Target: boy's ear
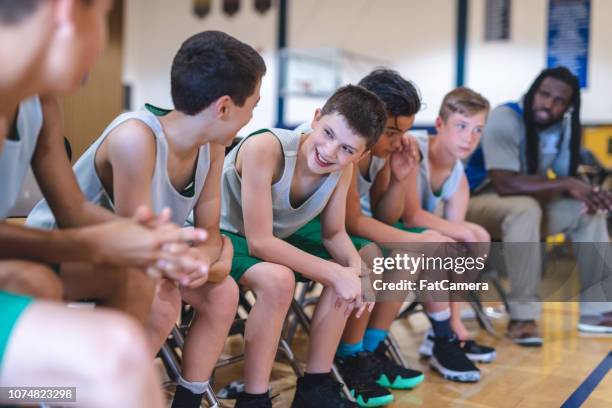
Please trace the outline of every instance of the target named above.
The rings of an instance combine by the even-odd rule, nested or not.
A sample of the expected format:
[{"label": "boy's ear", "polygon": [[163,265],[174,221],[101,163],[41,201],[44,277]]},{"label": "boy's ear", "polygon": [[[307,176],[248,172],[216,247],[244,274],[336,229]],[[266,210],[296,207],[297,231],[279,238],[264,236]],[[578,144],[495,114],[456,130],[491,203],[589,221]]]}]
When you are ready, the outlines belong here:
[{"label": "boy's ear", "polygon": [[362,159],[368,154],[371,152],[371,146],[370,148],[366,148],[361,154],[357,161],[358,162]]},{"label": "boy's ear", "polygon": [[311,124],[311,128],[314,129],[316,123],[320,120],[321,116],[321,109],[319,108],[318,107],[315,111]]},{"label": "boy's ear", "polygon": [[219,97],[213,104],[214,108],[214,113],[215,117],[226,117],[229,113],[232,103],[232,99],[227,95]]},{"label": "boy's ear", "polygon": [[444,123],[443,119],[439,116],[438,116],[435,121],[436,134],[440,132],[440,129]]}]

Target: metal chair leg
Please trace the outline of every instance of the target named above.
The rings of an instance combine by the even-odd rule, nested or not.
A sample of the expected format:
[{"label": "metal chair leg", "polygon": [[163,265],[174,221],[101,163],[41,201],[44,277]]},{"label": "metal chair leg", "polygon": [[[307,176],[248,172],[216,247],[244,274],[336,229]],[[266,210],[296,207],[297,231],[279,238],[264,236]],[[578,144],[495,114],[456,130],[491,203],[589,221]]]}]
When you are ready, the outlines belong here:
[{"label": "metal chair leg", "polygon": [[475,312],[479,325],[484,329],[491,335],[494,337],[497,337],[497,334],[493,325],[489,317],[485,312],[479,299],[474,293],[470,293],[470,299],[469,303]]},{"label": "metal chair leg", "polygon": [[335,364],[333,364],[332,367],[332,374],[338,382],[342,383],[342,391],[346,398],[353,402],[356,402],[348,387],[345,383],[337,368]]},{"label": "metal chair leg", "polygon": [[[177,381],[181,374],[181,367],[180,358],[174,351],[166,341],[160,350],[160,356],[167,370],[169,378],[173,381]],[[209,408],[220,408],[219,402],[210,384],[209,384],[204,392],[203,397]],[[184,345],[184,338],[178,327],[175,326],[172,330],[172,336],[177,346],[182,349]]]},{"label": "metal chair leg", "polygon": [[279,345],[278,350],[284,353],[297,377],[303,376],[303,371],[292,350],[289,345],[285,340],[281,338]]},{"label": "metal chair leg", "polygon": [[220,404],[215,394],[210,385],[208,385],[205,391],[203,396],[209,408],[220,408]]},{"label": "metal chair leg", "polygon": [[385,339],[385,343],[390,354],[395,363],[400,365],[404,367],[404,368],[408,368],[408,363],[405,358],[401,350],[397,341],[393,335],[390,332]]}]

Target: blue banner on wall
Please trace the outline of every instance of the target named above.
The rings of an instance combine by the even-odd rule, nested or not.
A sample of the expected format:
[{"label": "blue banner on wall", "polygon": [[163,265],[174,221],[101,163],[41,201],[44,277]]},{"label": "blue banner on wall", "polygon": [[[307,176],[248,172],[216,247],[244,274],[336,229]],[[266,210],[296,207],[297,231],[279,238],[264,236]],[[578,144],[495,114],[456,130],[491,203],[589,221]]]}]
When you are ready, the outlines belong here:
[{"label": "blue banner on wall", "polygon": [[549,0],[547,52],[547,64],[549,68],[564,65],[579,77],[581,89],[587,87],[588,60],[589,48],[590,14],[591,0]]}]

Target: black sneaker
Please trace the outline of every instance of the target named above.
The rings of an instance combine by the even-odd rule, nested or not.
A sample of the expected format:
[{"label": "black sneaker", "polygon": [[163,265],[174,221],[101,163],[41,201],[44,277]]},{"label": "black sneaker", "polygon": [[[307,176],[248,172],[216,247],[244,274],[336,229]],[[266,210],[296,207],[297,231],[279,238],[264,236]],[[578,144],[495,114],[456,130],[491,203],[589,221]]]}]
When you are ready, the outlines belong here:
[{"label": "black sneaker", "polygon": [[468,340],[463,342],[462,342],[461,347],[464,352],[469,359],[475,362],[488,363],[492,362],[496,357],[496,352],[495,348],[479,344],[472,340]]},{"label": "black sneaker", "polygon": [[[491,347],[479,344],[471,340],[461,342],[461,348],[469,359],[475,362],[488,363],[492,362],[496,357],[496,350]],[[419,349],[419,353],[424,357],[429,358],[433,354],[434,340],[434,332],[430,329],[425,332],[424,339]]]},{"label": "black sneaker", "polygon": [[298,378],[294,398],[290,408],[358,408],[357,404],[345,398],[342,394],[342,390],[343,384],[336,381],[332,378],[331,374],[325,378],[323,383],[316,386],[306,387],[302,378]]},{"label": "black sneaker", "polygon": [[435,338],[432,356],[430,360],[430,365],[442,375],[446,379],[459,382],[476,382],[480,380],[480,370],[475,366],[473,362],[469,360],[461,348],[459,340],[455,337],[451,338],[445,337],[440,338]]},{"label": "black sneaker", "polygon": [[200,407],[203,396],[203,394],[195,394],[186,388],[178,384],[176,387],[174,396],[172,401],[171,408],[195,408]]},{"label": "black sneaker", "polygon": [[272,399],[268,393],[264,396],[254,398],[243,392],[238,394],[234,408],[272,408]]},{"label": "black sneaker", "polygon": [[371,357],[376,359],[380,368],[380,374],[376,380],[377,384],[387,388],[400,389],[412,389],[421,383],[424,379],[424,374],[419,371],[406,368],[396,363],[387,356],[387,347],[382,341]]},{"label": "black sneaker", "polygon": [[390,391],[377,383],[382,371],[381,366],[377,358],[371,353],[365,352],[361,352],[353,356],[342,358],[336,358],[336,365],[342,377],[356,401],[360,407],[375,407],[387,405],[392,402],[394,398]]}]

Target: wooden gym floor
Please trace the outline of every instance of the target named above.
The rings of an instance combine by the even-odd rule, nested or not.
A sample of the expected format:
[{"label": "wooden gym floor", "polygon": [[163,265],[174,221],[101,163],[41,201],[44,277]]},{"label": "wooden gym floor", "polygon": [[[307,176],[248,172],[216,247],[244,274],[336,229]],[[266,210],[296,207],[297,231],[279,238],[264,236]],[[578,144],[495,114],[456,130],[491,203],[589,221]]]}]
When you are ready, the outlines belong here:
[{"label": "wooden gym floor", "polygon": [[[416,314],[403,321],[396,321],[391,330],[400,343],[402,350],[412,366],[425,372],[426,380],[412,391],[394,391],[395,401],[389,408],[417,406],[434,408],[438,407],[513,408],[560,407],[612,350],[612,337],[595,337],[579,334],[576,328],[578,316],[578,305],[570,303],[544,303],[540,328],[544,338],[544,346],[540,348],[525,348],[514,345],[504,336],[507,319],[493,320],[498,334],[497,339],[479,329],[475,321],[467,320],[467,325],[480,342],[494,346],[497,350],[497,359],[491,364],[481,364],[482,380],[475,384],[462,384],[446,381],[428,367],[427,361],[419,359],[417,350],[424,333],[429,325],[423,314]],[[281,360],[275,364],[272,376],[272,394],[280,394],[274,401],[274,408],[289,407],[295,390],[295,377],[289,365]],[[609,371],[584,403],[582,407],[612,407],[612,371]],[[242,363],[217,369],[215,390],[242,376]],[[299,332],[292,348],[301,362],[305,359],[307,338]],[[233,355],[241,353],[242,341],[238,335],[227,341],[226,352]],[[222,399],[223,406],[232,407],[233,402]]]}]

